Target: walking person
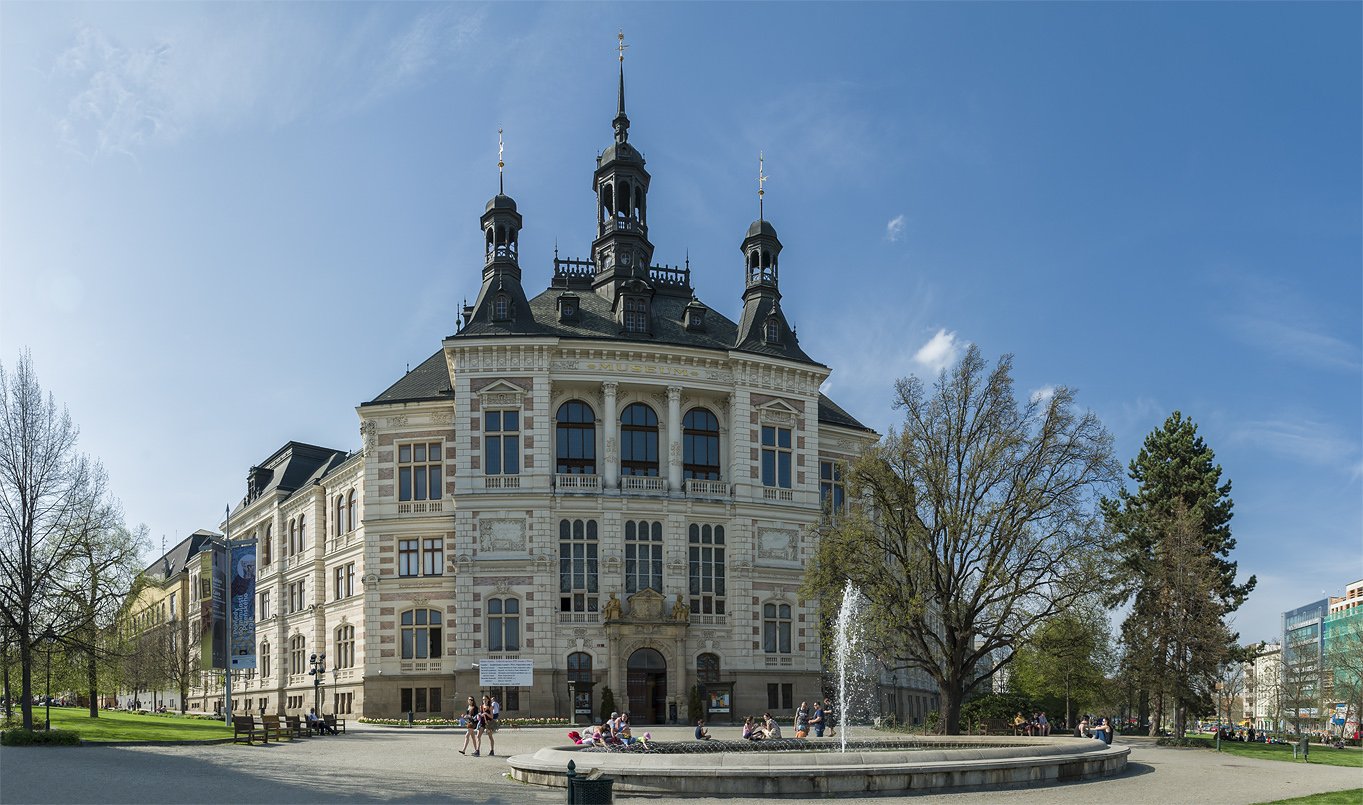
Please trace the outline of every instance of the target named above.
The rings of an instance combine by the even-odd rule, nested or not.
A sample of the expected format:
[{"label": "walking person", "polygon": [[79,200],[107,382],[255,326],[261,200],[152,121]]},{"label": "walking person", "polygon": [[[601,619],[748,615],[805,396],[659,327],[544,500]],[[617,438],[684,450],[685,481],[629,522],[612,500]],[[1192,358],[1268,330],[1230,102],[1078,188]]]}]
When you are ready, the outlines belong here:
[{"label": "walking person", "polygon": [[796,713],[793,724],[795,737],[801,739],[808,737],[809,729],[809,714],[807,702],[802,701]]},{"label": "walking person", "polygon": [[836,735],[836,713],[830,699],[826,697],[823,702],[824,706],[824,721],[830,738]]},{"label": "walking person", "polygon": [[809,720],[809,724],[812,728],[815,737],[822,738],[824,734],[825,725],[824,720],[824,712],[822,703],[816,701],[814,707],[813,713]]},{"label": "walking person", "polygon": [[[491,705],[487,704],[482,707],[480,712],[479,729],[480,736],[488,741],[489,747],[488,757],[495,756],[495,741],[494,737],[495,729],[495,721]],[[480,753],[475,749],[475,757]]]},{"label": "walking person", "polygon": [[479,740],[476,730],[478,709],[474,697],[468,696],[467,705],[462,718],[466,731],[464,746],[459,750],[459,754],[466,754],[470,743],[472,740],[475,756],[479,755]]}]

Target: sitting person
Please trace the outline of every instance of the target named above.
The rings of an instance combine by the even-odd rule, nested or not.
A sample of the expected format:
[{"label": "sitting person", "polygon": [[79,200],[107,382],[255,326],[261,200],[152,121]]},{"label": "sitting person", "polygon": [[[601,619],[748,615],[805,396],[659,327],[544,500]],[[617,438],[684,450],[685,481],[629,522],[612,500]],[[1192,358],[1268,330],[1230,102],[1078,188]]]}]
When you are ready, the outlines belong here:
[{"label": "sitting person", "polygon": [[769,713],[765,713],[763,717],[763,726],[762,731],[764,739],[779,739],[782,737],[779,723],[776,722]]},{"label": "sitting person", "polygon": [[1077,728],[1077,733],[1078,737],[1091,737],[1090,726],[1089,720],[1084,716],[1079,722]]},{"label": "sitting person", "polygon": [[696,740],[711,740],[711,737],[705,727],[705,721],[702,719],[697,720],[694,732],[694,736]]},{"label": "sitting person", "polygon": [[584,743],[583,737],[577,730],[571,730],[567,732],[567,737],[575,744],[580,744]]},{"label": "sitting person", "polygon": [[1024,717],[1020,711],[1016,713],[1012,723],[1014,734],[1018,735],[1022,735],[1026,733],[1027,720]]},{"label": "sitting person", "polygon": [[754,723],[752,715],[746,717],[742,729],[742,738],[746,740],[760,740],[761,736]]},{"label": "sitting person", "polygon": [[324,719],[319,717],[314,706],[309,712],[306,717],[306,722],[308,727],[323,734],[330,734],[334,735],[338,734],[337,728],[327,724]]}]

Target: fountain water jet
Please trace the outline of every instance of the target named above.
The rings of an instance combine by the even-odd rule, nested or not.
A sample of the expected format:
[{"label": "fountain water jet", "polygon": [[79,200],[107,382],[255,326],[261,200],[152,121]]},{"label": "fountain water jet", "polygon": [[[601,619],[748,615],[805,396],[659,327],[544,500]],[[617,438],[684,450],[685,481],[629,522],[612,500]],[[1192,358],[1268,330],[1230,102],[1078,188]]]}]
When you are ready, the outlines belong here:
[{"label": "fountain water jet", "polygon": [[848,728],[851,714],[849,692],[849,679],[861,670],[860,665],[863,659],[860,652],[861,632],[860,616],[865,599],[850,579],[845,582],[842,601],[836,624],[834,647],[835,659],[838,681],[837,728],[841,728],[840,737],[840,751],[846,752]]}]

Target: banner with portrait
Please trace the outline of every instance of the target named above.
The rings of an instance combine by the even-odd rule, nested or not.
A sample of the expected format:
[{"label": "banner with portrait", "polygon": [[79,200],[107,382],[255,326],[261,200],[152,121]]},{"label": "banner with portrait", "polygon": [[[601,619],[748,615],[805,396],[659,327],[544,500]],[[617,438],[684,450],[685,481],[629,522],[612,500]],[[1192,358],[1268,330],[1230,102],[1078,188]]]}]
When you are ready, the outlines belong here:
[{"label": "banner with portrait", "polygon": [[243,543],[232,543],[229,571],[231,575],[230,590],[231,624],[230,647],[230,670],[257,668],[255,641],[256,548],[253,541]]}]

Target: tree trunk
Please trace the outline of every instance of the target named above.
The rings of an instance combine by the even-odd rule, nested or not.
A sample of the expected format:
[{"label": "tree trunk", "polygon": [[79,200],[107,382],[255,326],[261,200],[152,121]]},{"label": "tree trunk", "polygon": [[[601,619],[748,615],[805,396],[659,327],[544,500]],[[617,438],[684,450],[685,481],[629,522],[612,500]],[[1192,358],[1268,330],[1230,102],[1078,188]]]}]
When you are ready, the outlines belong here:
[{"label": "tree trunk", "polygon": [[91,718],[99,718],[98,696],[97,691],[98,686],[97,671],[97,661],[95,652],[92,646],[87,658],[87,680],[90,698],[89,703],[89,712]]},{"label": "tree trunk", "polygon": [[1156,737],[1162,721],[1163,715],[1163,695],[1160,694],[1154,697],[1154,704],[1152,709],[1148,735],[1151,737]]},{"label": "tree trunk", "polygon": [[33,730],[32,695],[32,649],[25,635],[21,634],[19,638],[20,642],[21,690],[22,727],[26,730]]},{"label": "tree trunk", "polygon": [[949,735],[960,735],[960,719],[964,695],[961,683],[940,686],[942,698],[942,706],[941,721],[942,734]]},{"label": "tree trunk", "polygon": [[1138,702],[1138,711],[1141,724],[1148,724],[1151,716],[1150,707],[1150,695],[1148,689],[1143,688],[1139,691]]}]

